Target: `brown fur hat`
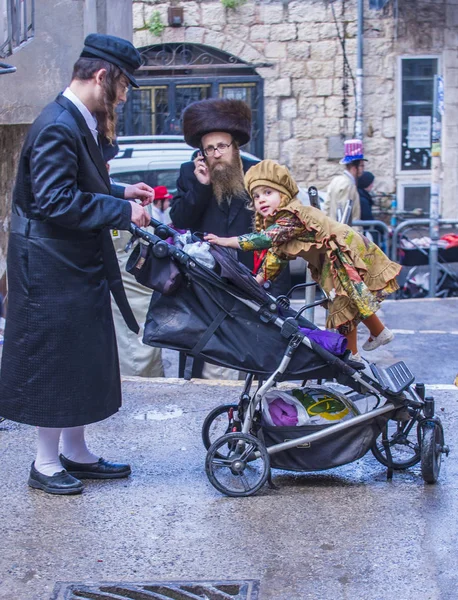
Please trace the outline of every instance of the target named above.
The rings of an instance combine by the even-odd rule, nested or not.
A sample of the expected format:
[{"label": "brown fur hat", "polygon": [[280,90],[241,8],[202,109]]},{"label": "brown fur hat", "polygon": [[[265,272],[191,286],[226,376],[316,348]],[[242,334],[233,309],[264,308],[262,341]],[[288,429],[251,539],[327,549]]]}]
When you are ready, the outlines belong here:
[{"label": "brown fur hat", "polygon": [[251,110],[247,104],[240,100],[231,100],[225,99],[213,98],[192,103],[183,111],[183,131],[186,143],[193,147],[198,148],[201,143],[201,138],[208,133],[218,131],[230,133],[240,146],[245,144],[250,140],[251,134]]}]

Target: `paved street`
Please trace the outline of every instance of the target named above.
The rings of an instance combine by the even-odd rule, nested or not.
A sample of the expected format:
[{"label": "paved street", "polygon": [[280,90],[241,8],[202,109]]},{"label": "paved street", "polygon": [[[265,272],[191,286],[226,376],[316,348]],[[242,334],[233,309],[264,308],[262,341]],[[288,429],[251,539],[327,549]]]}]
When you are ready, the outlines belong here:
[{"label": "paved street", "polygon": [[[99,448],[107,459],[125,458],[133,464],[133,475],[128,481],[88,482],[82,497],[54,497],[27,488],[26,477],[34,452],[35,434],[33,428],[5,422],[0,425],[0,452],[2,461],[0,569],[0,598],[7,600],[49,600],[56,582],[132,582],[198,580],[260,580],[260,600],[455,600],[458,581],[456,566],[458,493],[456,454],[458,436],[454,427],[458,414],[458,389],[451,386],[457,367],[458,300],[385,302],[382,313],[387,324],[398,331],[394,343],[372,354],[384,365],[403,358],[434,393],[452,453],[444,461],[438,485],[424,485],[418,467],[395,474],[394,480],[387,484],[385,470],[370,454],[348,466],[321,473],[299,474],[274,471],[274,480],[280,490],[263,489],[257,496],[240,500],[224,497],[210,485],[204,471],[205,452],[200,439],[200,429],[207,412],[216,405],[238,399],[239,382],[184,382],[176,380],[124,380],[124,406],[117,416],[87,430],[93,448]],[[174,354],[166,354],[172,370]]]}]

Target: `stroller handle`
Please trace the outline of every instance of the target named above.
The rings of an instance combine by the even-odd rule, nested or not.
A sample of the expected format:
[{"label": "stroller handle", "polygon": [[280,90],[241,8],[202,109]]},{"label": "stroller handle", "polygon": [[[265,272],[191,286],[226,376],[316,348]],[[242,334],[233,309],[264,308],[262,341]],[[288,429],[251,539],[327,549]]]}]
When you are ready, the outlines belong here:
[{"label": "stroller handle", "polygon": [[[165,242],[166,237],[161,237],[137,226],[132,222],[129,229],[134,238],[140,238],[152,245],[154,254],[159,258],[164,258],[167,256],[173,256],[174,259],[183,264],[187,263],[189,259],[188,255],[178,248]],[[169,237],[176,235],[176,231],[154,219],[151,219],[151,226],[156,227],[163,226]]]},{"label": "stroller handle", "polygon": [[[153,218],[151,218],[150,222],[150,226],[154,228],[159,230],[158,235],[163,239],[167,239],[167,237],[171,237],[175,238],[180,232],[172,227]],[[194,242],[203,241],[196,235],[191,233],[192,239]]]}]

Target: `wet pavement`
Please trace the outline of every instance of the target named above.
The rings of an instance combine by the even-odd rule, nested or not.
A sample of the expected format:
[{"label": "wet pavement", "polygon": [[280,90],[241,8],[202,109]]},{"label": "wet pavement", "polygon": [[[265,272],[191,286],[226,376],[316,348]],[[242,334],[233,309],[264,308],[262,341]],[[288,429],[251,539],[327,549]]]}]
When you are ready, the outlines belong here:
[{"label": "wet pavement", "polygon": [[411,301],[384,305],[384,318],[390,327],[417,332],[434,330],[442,333],[397,334],[394,343],[373,353],[379,363],[389,363],[409,355],[408,362],[433,391],[452,454],[444,460],[438,485],[425,485],[418,466],[395,474],[393,481],[386,482],[386,469],[370,454],[349,465],[321,473],[296,474],[274,470],[274,481],[279,490],[263,488],[258,495],[242,499],[224,497],[209,484],[204,468],[205,453],[199,433],[206,414],[218,404],[237,401],[242,385],[238,382],[184,382],[177,380],[127,380],[123,382],[124,404],[121,411],[106,422],[87,427],[91,449],[102,451],[104,458],[128,460],[134,469],[129,480],[87,482],[83,496],[55,497],[27,488],[26,481],[35,446],[35,429],[6,422],[0,424],[1,485],[0,508],[2,531],[0,538],[0,599],[11,600],[49,600],[57,582],[103,583],[111,582],[260,580],[260,600],[453,600],[457,597],[458,573],[456,568],[458,493],[456,454],[458,438],[454,425],[458,415],[458,389],[449,385],[457,367],[456,335],[445,332],[444,319],[458,329],[457,302],[423,304],[418,308]]}]

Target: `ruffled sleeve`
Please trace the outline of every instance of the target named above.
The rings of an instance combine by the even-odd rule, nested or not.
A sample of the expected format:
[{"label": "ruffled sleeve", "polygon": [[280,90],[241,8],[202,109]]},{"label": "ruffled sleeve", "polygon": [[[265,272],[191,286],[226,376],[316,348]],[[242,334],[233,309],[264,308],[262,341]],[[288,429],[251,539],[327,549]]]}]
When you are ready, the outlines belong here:
[{"label": "ruffled sleeve", "polygon": [[275,223],[260,232],[243,235],[238,238],[239,246],[244,251],[269,249],[257,274],[262,274],[264,280],[274,280],[288,263],[288,260],[278,251],[278,247],[304,234],[304,227],[299,218],[295,215],[288,211],[280,211],[275,217]]},{"label": "ruffled sleeve", "polygon": [[271,238],[267,235],[265,231],[260,231],[262,232],[257,232],[243,235],[238,237],[238,241],[241,251],[248,251],[268,249],[272,246],[272,242]]},{"label": "ruffled sleeve", "polygon": [[244,251],[260,250],[272,247],[277,247],[298,238],[302,238],[304,234],[304,226],[299,218],[294,214],[288,211],[281,211],[275,215],[275,223],[261,231],[240,236],[238,240],[240,248]]}]

